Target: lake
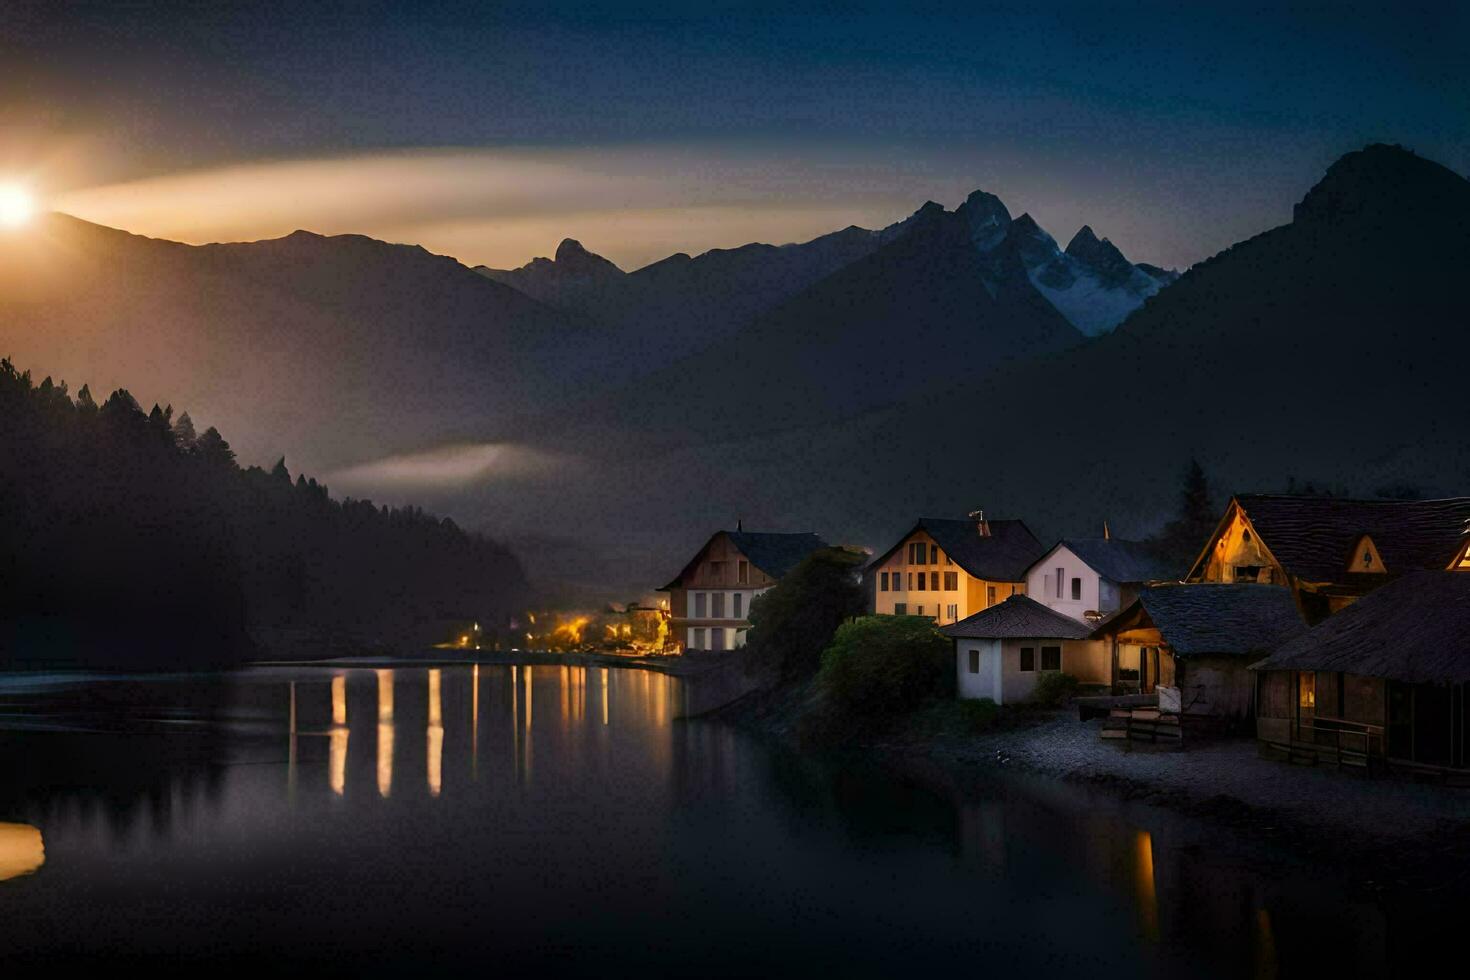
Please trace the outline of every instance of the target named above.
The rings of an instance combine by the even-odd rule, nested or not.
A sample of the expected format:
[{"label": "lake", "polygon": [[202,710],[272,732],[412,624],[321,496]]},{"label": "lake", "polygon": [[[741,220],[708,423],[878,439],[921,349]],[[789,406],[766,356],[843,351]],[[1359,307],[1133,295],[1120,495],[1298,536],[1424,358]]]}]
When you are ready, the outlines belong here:
[{"label": "lake", "polygon": [[1375,975],[1419,937],[1415,925],[1251,841],[1236,841],[1155,808],[1131,807],[1098,792],[1001,770],[979,773],[960,790],[854,755],[804,756],[716,723],[680,720],[689,682],[644,670],[459,665],[386,669],[261,668],[215,675],[3,675],[0,691],[0,927],[6,964],[52,966],[75,961],[218,964],[228,973],[299,969],[390,973],[487,968],[502,974],[667,975],[831,974],[888,976],[928,970],[1101,977]]}]

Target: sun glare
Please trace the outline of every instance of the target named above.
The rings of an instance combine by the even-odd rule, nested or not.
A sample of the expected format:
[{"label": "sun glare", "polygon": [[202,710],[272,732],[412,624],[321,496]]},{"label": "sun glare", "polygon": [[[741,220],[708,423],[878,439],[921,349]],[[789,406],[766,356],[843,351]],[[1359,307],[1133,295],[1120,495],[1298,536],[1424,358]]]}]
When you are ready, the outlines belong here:
[{"label": "sun glare", "polygon": [[21,227],[29,222],[35,213],[36,207],[33,195],[23,186],[11,184],[0,184],[0,227],[12,229]]}]

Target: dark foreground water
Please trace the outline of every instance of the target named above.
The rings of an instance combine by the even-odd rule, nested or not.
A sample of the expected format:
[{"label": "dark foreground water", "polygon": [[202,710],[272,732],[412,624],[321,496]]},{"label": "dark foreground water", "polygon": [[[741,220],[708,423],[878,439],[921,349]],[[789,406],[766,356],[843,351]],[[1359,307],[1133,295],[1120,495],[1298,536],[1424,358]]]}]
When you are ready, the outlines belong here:
[{"label": "dark foreground water", "polygon": [[950,975],[1141,977],[1379,975],[1426,941],[1422,930],[1302,867],[1155,810],[1136,810],[1073,787],[996,772],[962,791],[933,789],[864,759],[805,758],[712,723],[681,721],[682,682],[655,673],[594,668],[470,666],[387,670],[261,669],[226,675],[123,678],[11,676],[0,682],[0,964],[15,966],[135,959],[176,969],[207,960],[215,973],[390,973],[485,970],[491,975],[904,975],[939,969]]}]

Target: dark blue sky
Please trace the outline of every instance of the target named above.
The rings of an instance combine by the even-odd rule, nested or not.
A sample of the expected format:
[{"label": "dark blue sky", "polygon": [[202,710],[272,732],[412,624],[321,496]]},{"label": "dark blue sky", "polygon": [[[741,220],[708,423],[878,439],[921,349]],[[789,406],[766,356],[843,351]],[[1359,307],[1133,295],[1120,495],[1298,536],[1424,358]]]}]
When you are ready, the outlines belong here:
[{"label": "dark blue sky", "polygon": [[545,146],[578,150],[633,143],[689,149],[759,148],[776,168],[783,153],[851,153],[868,161],[921,158],[938,194],[997,180],[1014,194],[1046,195],[1011,175],[1028,173],[1056,188],[1057,201],[1036,200],[1067,218],[1116,199],[1157,205],[1118,235],[1166,252],[1138,258],[1178,263],[1204,257],[1242,230],[1278,224],[1321,169],[1340,153],[1376,139],[1403,143],[1464,173],[1470,162],[1470,4],[1281,7],[1038,5],[894,10],[863,6],[641,5],[309,5],[56,4],[0,6],[0,165],[21,166],[69,141],[87,150],[61,155],[47,181],[59,190],[227,163],[433,147]]}]

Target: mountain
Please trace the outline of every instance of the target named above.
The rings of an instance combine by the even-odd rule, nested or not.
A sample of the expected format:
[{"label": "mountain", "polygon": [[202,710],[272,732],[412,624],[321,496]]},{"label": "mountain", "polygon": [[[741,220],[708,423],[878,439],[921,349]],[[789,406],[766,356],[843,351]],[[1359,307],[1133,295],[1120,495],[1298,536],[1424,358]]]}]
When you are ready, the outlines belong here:
[{"label": "mountain", "polygon": [[245,459],[263,459],[287,452],[317,470],[442,440],[486,433],[515,415],[541,409],[552,392],[580,392],[598,380],[596,333],[560,311],[416,246],[392,245],[359,236],[324,237],[304,232],[256,243],[191,246],[129,234],[52,214],[22,231],[0,236],[0,351],[39,371],[104,392],[125,384],[146,401],[172,399],[200,420],[231,431]]},{"label": "mountain", "polygon": [[[761,244],[712,250],[693,258],[682,252],[628,274],[572,239],[562,241],[554,258],[540,257],[513,271],[478,266],[475,271],[555,307],[621,329],[626,341],[656,358],[670,359],[720,342],[744,324],[772,310],[814,284],[899,239],[943,207],[929,201],[909,218],[877,231],[852,226],[805,243],[776,246]],[[1178,275],[1152,266],[1132,266],[1108,240],[1098,240],[1085,225],[1065,253],[1026,215],[1016,231],[1036,238],[1028,253],[1027,272],[1037,290],[1080,331],[1090,336],[1106,332]],[[977,190],[957,210],[967,224],[970,246],[984,257],[1006,241],[1013,223],[1007,207],[996,196]]]},{"label": "mountain", "polygon": [[[945,344],[926,325],[912,326],[885,286],[863,292],[866,273],[913,271],[921,240],[875,255],[808,292],[762,330],[758,342],[801,350],[807,336],[840,336],[842,328],[819,319],[823,303],[847,303],[833,320],[853,324],[863,304],[883,304],[826,371],[812,371],[797,389],[776,350],[768,381],[746,369],[738,375],[753,422],[742,428],[722,374],[706,387],[673,387],[664,412],[685,431],[681,441],[652,439],[634,414],[623,437],[604,430],[598,444],[622,449],[599,454],[586,485],[559,494],[549,517],[568,526],[605,527],[626,559],[607,575],[657,575],[660,555],[675,555],[708,524],[743,516],[748,524],[816,528],[830,540],[878,546],[920,512],[963,514],[975,509],[1025,519],[1043,537],[1092,532],[1106,519],[1120,535],[1145,537],[1173,513],[1181,473],[1192,456],[1204,463],[1220,504],[1231,491],[1284,489],[1293,478],[1357,493],[1463,494],[1470,481],[1464,414],[1457,399],[1470,358],[1470,319],[1461,266],[1470,246],[1470,181],[1399,147],[1371,146],[1336,161],[1295,208],[1293,221],[1243,241],[1189,270],[1107,335],[991,368],[970,345],[975,322],[957,319]],[[1011,258],[1011,280],[955,257],[943,279],[1012,281],[1036,238],[1018,218],[987,255]],[[792,408],[808,401],[819,411],[779,429],[762,425],[766,400]],[[844,413],[820,410],[852,399],[858,389],[886,403]],[[925,234],[954,243],[953,219],[937,221]],[[955,306],[986,301],[973,291],[955,295]]]}]

